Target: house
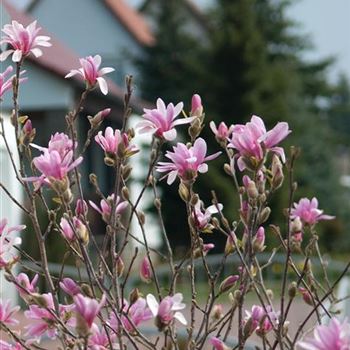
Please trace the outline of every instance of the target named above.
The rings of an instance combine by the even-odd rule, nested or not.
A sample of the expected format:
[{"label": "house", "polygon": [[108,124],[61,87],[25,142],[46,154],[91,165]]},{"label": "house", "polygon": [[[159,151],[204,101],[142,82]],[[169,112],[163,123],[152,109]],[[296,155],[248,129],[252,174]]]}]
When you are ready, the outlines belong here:
[{"label": "house", "polygon": [[[143,47],[152,44],[154,39],[146,23],[138,13],[121,1],[108,0],[104,1],[86,0],[76,0],[73,7],[69,0],[61,0],[29,1],[26,12],[19,10],[11,4],[9,0],[1,1],[2,27],[5,23],[4,13],[10,18],[27,25],[36,19],[42,28],[42,33],[51,37],[52,47],[44,49],[44,55],[39,58],[30,57],[25,63],[26,75],[29,79],[27,83],[22,84],[20,91],[20,107],[22,115],[29,115],[35,128],[39,131],[36,143],[45,145],[53,131],[65,131],[65,116],[77,103],[84,88],[82,81],[78,79],[63,79],[71,69],[79,67],[79,57],[98,54],[102,55],[102,66],[112,66],[116,68],[115,75],[111,74],[108,81],[109,93],[106,97],[96,89],[89,96],[78,121],[81,135],[85,135],[90,125],[86,116],[93,115],[108,106],[112,111],[105,125],[109,124],[116,128],[120,126],[123,113],[124,94],[122,82],[126,73],[131,74],[137,73],[126,53],[132,55],[141,54]],[[108,169],[103,164],[103,159],[97,146],[92,144],[87,153],[83,171],[86,175],[93,172],[99,176],[103,192],[112,188],[111,179]],[[140,113],[147,103],[137,98],[137,91],[131,103],[135,113]],[[12,110],[12,99],[8,97],[4,101],[2,106],[3,110]],[[85,181],[84,185],[88,188],[87,176],[84,176]]]}]

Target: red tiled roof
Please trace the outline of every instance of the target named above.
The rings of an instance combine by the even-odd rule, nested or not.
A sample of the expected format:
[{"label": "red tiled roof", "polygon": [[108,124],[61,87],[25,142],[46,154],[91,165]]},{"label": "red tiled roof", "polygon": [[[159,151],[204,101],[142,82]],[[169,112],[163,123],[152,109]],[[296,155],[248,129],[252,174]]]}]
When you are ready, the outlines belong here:
[{"label": "red tiled roof", "polygon": [[[43,28],[39,34],[51,36],[51,40],[52,46],[48,48],[43,48],[44,53],[41,57],[35,58],[32,54],[28,57],[32,62],[58,75],[63,78],[71,69],[78,68],[79,64],[79,56],[72,50],[55,38]],[[16,9],[4,0],[0,0],[11,18],[26,26],[35,20],[29,15]],[[109,93],[122,102],[124,98],[124,91],[112,81],[108,79],[106,79],[108,83]],[[133,98],[133,106],[140,110],[143,103],[140,99]],[[81,79],[76,75],[73,79],[81,83]]]},{"label": "red tiled roof", "polygon": [[147,23],[143,17],[138,12],[128,5],[122,0],[104,0],[105,4],[109,7],[114,14],[139,43],[143,45],[150,46],[155,43],[155,39]]}]

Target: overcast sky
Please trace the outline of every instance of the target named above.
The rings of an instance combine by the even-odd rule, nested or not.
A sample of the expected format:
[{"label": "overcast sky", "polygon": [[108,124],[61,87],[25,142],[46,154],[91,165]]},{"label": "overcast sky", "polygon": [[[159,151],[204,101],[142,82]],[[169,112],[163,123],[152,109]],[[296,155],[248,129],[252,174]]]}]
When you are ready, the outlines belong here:
[{"label": "overcast sky", "polygon": [[350,0],[299,0],[289,9],[289,16],[299,22],[301,26],[302,33],[309,33],[316,48],[305,56],[310,59],[330,56],[335,56],[337,60],[330,72],[330,77],[335,80],[340,72],[345,72],[350,80]]}]

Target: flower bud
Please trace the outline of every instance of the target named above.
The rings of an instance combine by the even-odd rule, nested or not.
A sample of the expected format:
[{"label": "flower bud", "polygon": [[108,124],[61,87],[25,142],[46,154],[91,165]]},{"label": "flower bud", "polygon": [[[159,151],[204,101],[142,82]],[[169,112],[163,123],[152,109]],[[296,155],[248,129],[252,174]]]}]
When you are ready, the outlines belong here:
[{"label": "flower bud", "polygon": [[191,106],[191,116],[196,116],[198,117],[202,115],[203,113],[203,108],[201,100],[201,98],[198,94],[194,94],[192,97]]},{"label": "flower bud", "polygon": [[218,338],[214,337],[212,337],[211,339],[210,337],[210,342],[212,346],[213,346],[215,350],[227,350],[231,349],[229,347],[225,345],[225,343]]},{"label": "flower bud", "polygon": [[127,181],[131,174],[133,168],[128,164],[124,166],[122,166],[122,176],[125,182],[126,181]]},{"label": "flower bud", "polygon": [[125,266],[123,261],[121,257],[119,256],[117,256],[116,260],[115,260],[117,276],[118,278],[122,276],[124,271]]},{"label": "flower bud", "polygon": [[190,199],[190,194],[188,189],[186,185],[182,182],[181,182],[179,186],[179,188],[178,192],[180,197],[184,202],[188,202]]},{"label": "flower bud", "polygon": [[108,156],[107,156],[105,157],[104,158],[104,162],[106,166],[113,167],[115,166],[115,162],[114,159]]},{"label": "flower bud", "polygon": [[314,306],[313,301],[312,295],[310,294],[308,290],[302,287],[299,287],[299,291],[302,295],[302,297],[305,303],[309,305]]},{"label": "flower bud", "polygon": [[220,320],[223,316],[223,308],[222,304],[216,304],[215,306],[214,304],[211,314],[212,319],[216,320]]},{"label": "flower bud", "polygon": [[265,241],[265,231],[263,227],[259,227],[255,236],[253,239],[253,251],[256,252],[261,252],[267,247],[264,245]]},{"label": "flower bud", "polygon": [[130,195],[129,192],[128,188],[125,186],[124,186],[121,191],[122,196],[124,200],[129,200]]},{"label": "flower bud", "polygon": [[236,249],[235,243],[234,243],[236,239],[235,232],[234,234],[233,230],[227,238],[225,246],[225,255],[228,255],[234,252]]},{"label": "flower bud", "polygon": [[98,127],[109,114],[111,110],[110,108],[107,108],[103,110],[98,112],[94,117],[89,116],[88,118],[90,123],[90,124],[94,129]]},{"label": "flower bud", "polygon": [[294,281],[290,283],[288,287],[288,294],[290,298],[291,299],[292,299],[296,296],[297,288],[297,283]]},{"label": "flower bud", "polygon": [[209,244],[203,244],[202,247],[199,247],[194,250],[194,258],[199,258],[203,255],[204,256],[206,256],[209,251],[215,247],[215,245],[211,243],[207,243]]},{"label": "flower bud", "polygon": [[199,118],[196,118],[191,124],[191,125],[188,130],[188,133],[192,140],[194,140],[198,137],[201,132],[203,127],[201,122]]},{"label": "flower bud", "polygon": [[34,140],[36,133],[36,129],[32,127],[32,123],[30,119],[27,118],[24,125],[23,126],[21,134],[21,143],[26,146],[27,146]]},{"label": "flower bud", "polygon": [[220,285],[219,290],[220,293],[223,293],[229,290],[236,285],[237,280],[239,279],[239,275],[232,275],[230,276],[229,276],[225,279],[224,279]]},{"label": "flower bud", "polygon": [[139,288],[135,288],[130,292],[129,297],[129,299],[130,305],[134,304],[142,295],[138,289]]},{"label": "flower bud", "polygon": [[85,245],[87,245],[89,242],[89,233],[86,226],[78,219],[75,217],[74,216],[73,221],[75,226],[76,232],[81,242]]},{"label": "flower bud", "polygon": [[140,270],[140,277],[144,282],[149,283],[152,281],[152,271],[150,262],[148,256],[145,256],[142,261],[141,263]]},{"label": "flower bud", "polygon": [[272,175],[272,180],[271,185],[274,190],[278,189],[282,184],[284,179],[282,164],[279,157],[276,155],[274,155],[272,161],[272,165],[271,169]]},{"label": "flower bud", "polygon": [[258,220],[259,224],[261,224],[267,221],[271,213],[271,209],[269,207],[265,207],[260,213]]},{"label": "flower bud", "polygon": [[87,203],[83,200],[82,199],[78,199],[76,203],[75,212],[75,213],[78,217],[81,216],[86,216],[88,212],[88,207]]}]

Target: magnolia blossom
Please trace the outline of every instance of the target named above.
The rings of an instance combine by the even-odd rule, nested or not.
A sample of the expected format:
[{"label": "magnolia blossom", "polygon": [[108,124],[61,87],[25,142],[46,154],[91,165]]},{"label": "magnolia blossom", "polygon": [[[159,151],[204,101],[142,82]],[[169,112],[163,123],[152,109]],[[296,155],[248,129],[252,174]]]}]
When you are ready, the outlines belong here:
[{"label": "magnolia blossom", "polygon": [[275,324],[277,324],[278,320],[278,313],[274,312],[269,305],[266,306],[267,312],[265,310],[262,306],[257,305],[253,305],[251,311],[246,311],[246,315],[245,322],[250,322],[250,334],[256,331],[257,334],[262,335],[266,334],[273,329]]},{"label": "magnolia blossom", "polygon": [[143,322],[150,320],[150,319],[154,317],[144,298],[140,297],[135,302],[130,305],[126,300],[124,300],[123,309],[123,313],[120,317],[120,321],[116,317],[112,311],[110,320],[108,322],[112,329],[118,330],[120,326],[120,322],[122,323],[122,327],[132,334],[135,330],[135,327],[139,326]]},{"label": "magnolia blossom", "polygon": [[33,159],[33,163],[38,170],[43,174],[38,177],[29,177],[24,179],[25,181],[36,182],[36,187],[40,187],[44,183],[51,184],[51,180],[61,180],[65,179],[69,171],[70,171],[76,167],[82,162],[83,158],[79,157],[74,160],[74,149],[78,145],[73,145],[73,141],[66,135],[62,133],[57,133],[52,135],[47,148],[32,144],[30,145],[44,153],[43,154]]},{"label": "magnolia blossom", "polygon": [[83,243],[87,243],[88,239],[88,234],[86,226],[85,226],[81,220],[74,216],[72,219],[72,225],[69,223],[67,219],[62,217],[60,223],[61,232],[64,237],[68,241],[72,242],[76,240],[77,236]]},{"label": "magnolia blossom", "polygon": [[100,213],[104,221],[108,223],[109,219],[110,219],[112,207],[114,201],[115,209],[115,215],[120,214],[125,210],[128,205],[128,201],[121,201],[121,199],[118,195],[115,201],[114,200],[114,194],[109,195],[106,199],[102,199],[100,202],[100,207],[93,202],[89,201],[90,205],[99,213]]},{"label": "magnolia blossom", "polygon": [[291,132],[289,129],[288,123],[284,122],[280,122],[270,131],[267,132],[263,121],[260,117],[253,115],[250,122],[249,122],[244,125],[238,124],[233,127],[231,139],[228,147],[235,148],[238,152],[238,160],[237,165],[242,172],[247,166],[247,164],[257,167],[264,159],[266,152],[270,151],[275,153],[280,156],[281,160],[285,163],[285,156],[283,148],[275,146],[283,140]]},{"label": "magnolia blossom", "polygon": [[30,280],[27,274],[23,273],[21,273],[15,277],[16,285],[15,283],[16,288],[20,295],[23,299],[27,300],[29,295],[36,292],[36,287],[38,280],[39,276],[37,273],[30,282]]},{"label": "magnolia blossom", "polygon": [[328,215],[323,214],[323,210],[318,209],[318,200],[314,197],[311,201],[306,198],[302,198],[298,203],[294,203],[294,208],[291,209],[291,218],[294,219],[299,217],[302,222],[309,225],[315,225],[318,221],[323,220],[331,220],[336,217]]},{"label": "magnolia blossom", "polygon": [[30,24],[26,27],[16,21],[12,21],[12,24],[7,24],[3,27],[2,31],[5,35],[0,42],[0,45],[7,44],[9,45],[10,49],[5,51],[1,53],[0,57],[0,61],[4,61],[12,53],[12,62],[19,62],[25,57],[31,53],[36,57],[39,57],[43,54],[41,49],[37,48],[37,46],[49,47],[52,44],[49,41],[51,37],[38,35],[38,34],[41,29],[40,27],[36,27],[37,22],[35,21]]},{"label": "magnolia blossom", "polygon": [[[51,338],[55,338],[57,335],[57,325],[55,319],[55,308],[52,293],[46,293],[48,294],[37,295],[36,297],[38,301],[40,298],[40,305],[45,305],[45,308],[35,304],[30,305],[28,310],[24,312],[26,318],[31,321],[26,327],[27,331],[27,335],[40,339],[45,333]],[[68,305],[59,305],[59,311],[61,319],[66,321],[68,325],[71,323],[70,314],[72,307]]]},{"label": "magnolia blossom", "polygon": [[[117,335],[113,334],[108,334],[107,335],[106,330],[103,326],[99,328],[96,324],[93,324],[90,330],[91,334],[89,338],[89,345],[88,349],[91,350],[106,350],[110,349],[109,344],[109,340],[114,341]],[[113,347],[113,349],[117,349],[119,347]]]},{"label": "magnolia blossom", "polygon": [[80,288],[76,282],[70,278],[63,278],[63,279],[59,284],[62,290],[63,290],[68,294],[72,296],[74,296],[80,293]]},{"label": "magnolia blossom", "polygon": [[216,139],[220,142],[221,141],[226,141],[230,136],[233,130],[233,125],[231,125],[228,127],[224,122],[220,122],[219,126],[217,128],[214,121],[211,121],[209,125],[211,129],[214,134]]},{"label": "magnolia blossom", "polygon": [[213,228],[213,227],[210,223],[212,215],[217,213],[223,209],[223,205],[222,204],[212,205],[208,207],[204,210],[202,208],[202,202],[198,200],[193,209],[192,216],[196,227],[199,231],[211,233]]},{"label": "magnolia blossom", "polygon": [[16,245],[20,245],[22,241],[20,237],[14,236],[14,233],[21,231],[27,226],[23,225],[19,225],[7,228],[6,229],[7,221],[5,218],[0,221],[0,269],[5,267],[9,267],[13,263],[16,261],[16,256],[13,251],[13,247]]},{"label": "magnolia blossom", "polygon": [[104,305],[106,300],[106,296],[104,293],[99,303],[96,299],[91,298],[81,295],[83,294],[78,294],[74,296],[75,311],[77,318],[77,328],[79,328],[79,332],[83,333],[87,333],[90,328],[91,328],[96,317],[100,312],[101,309]]},{"label": "magnolia blossom", "polygon": [[313,337],[297,343],[299,349],[310,350],[346,350],[350,349],[350,325],[347,321],[341,322],[335,318],[331,318],[329,325],[319,325],[315,328],[314,332]]},{"label": "magnolia blossom", "polygon": [[194,142],[193,146],[188,148],[185,144],[179,143],[173,147],[173,152],[167,151],[166,156],[173,162],[159,162],[156,168],[158,172],[167,172],[167,183],[172,184],[175,180],[176,176],[178,176],[184,181],[194,180],[197,176],[197,172],[204,173],[208,172],[208,165],[204,162],[214,159],[222,153],[218,152],[210,156],[206,156],[207,149],[207,145],[204,139],[199,138]]},{"label": "magnolia blossom", "polygon": [[[13,85],[12,86],[13,78],[16,76],[14,75],[13,75],[6,80],[6,76],[13,71],[13,67],[12,66],[8,66],[3,73],[0,73],[0,98],[2,98],[2,97],[6,91],[11,90]],[[25,81],[28,79],[26,78],[20,78],[19,81],[20,83]],[[23,74],[26,72],[24,71],[23,71],[19,74]]]},{"label": "magnolia blossom", "polygon": [[224,342],[218,338],[216,337],[211,337],[210,340],[211,345],[213,346],[215,350],[228,350],[229,348],[230,347],[226,346]]},{"label": "magnolia blossom", "polygon": [[107,96],[108,90],[108,86],[106,80],[102,76],[109,73],[113,72],[115,68],[107,67],[99,69],[102,60],[100,55],[95,55],[94,57],[90,56],[80,59],[81,68],[71,70],[64,78],[69,78],[78,74],[83,78],[89,88],[93,88],[98,84],[102,93]]},{"label": "magnolia blossom", "polygon": [[122,133],[117,129],[113,131],[112,127],[107,127],[105,131],[104,137],[102,131],[99,131],[97,135],[95,136],[95,140],[107,154],[113,155],[117,154],[119,149],[119,154],[127,157],[133,155],[139,151],[138,147],[129,143],[129,138],[126,133]]},{"label": "magnolia blossom", "polygon": [[173,141],[176,137],[177,133],[174,126],[191,123],[194,118],[195,117],[183,118],[175,120],[181,112],[183,108],[183,102],[179,102],[175,107],[173,103],[171,103],[166,106],[162,99],[158,98],[157,101],[157,109],[144,109],[143,119],[145,119],[137,124],[136,128],[138,128],[140,133],[146,133],[150,132],[154,133],[156,137],[162,138],[168,141]]},{"label": "magnolia blossom", "polygon": [[14,314],[20,310],[20,308],[19,306],[11,307],[11,301],[9,300],[5,300],[7,301],[0,301],[0,321],[5,324],[8,325],[14,325],[18,324],[18,320],[14,318],[13,317]]},{"label": "magnolia blossom", "polygon": [[177,293],[173,296],[167,296],[162,299],[159,304],[153,294],[148,294],[146,298],[148,306],[152,313],[154,317],[158,317],[157,318],[158,325],[161,330],[165,326],[170,324],[170,323],[174,318],[181,322],[182,324],[187,325],[187,322],[184,316],[179,310],[185,309],[186,305],[182,303],[183,296],[182,293]]}]

